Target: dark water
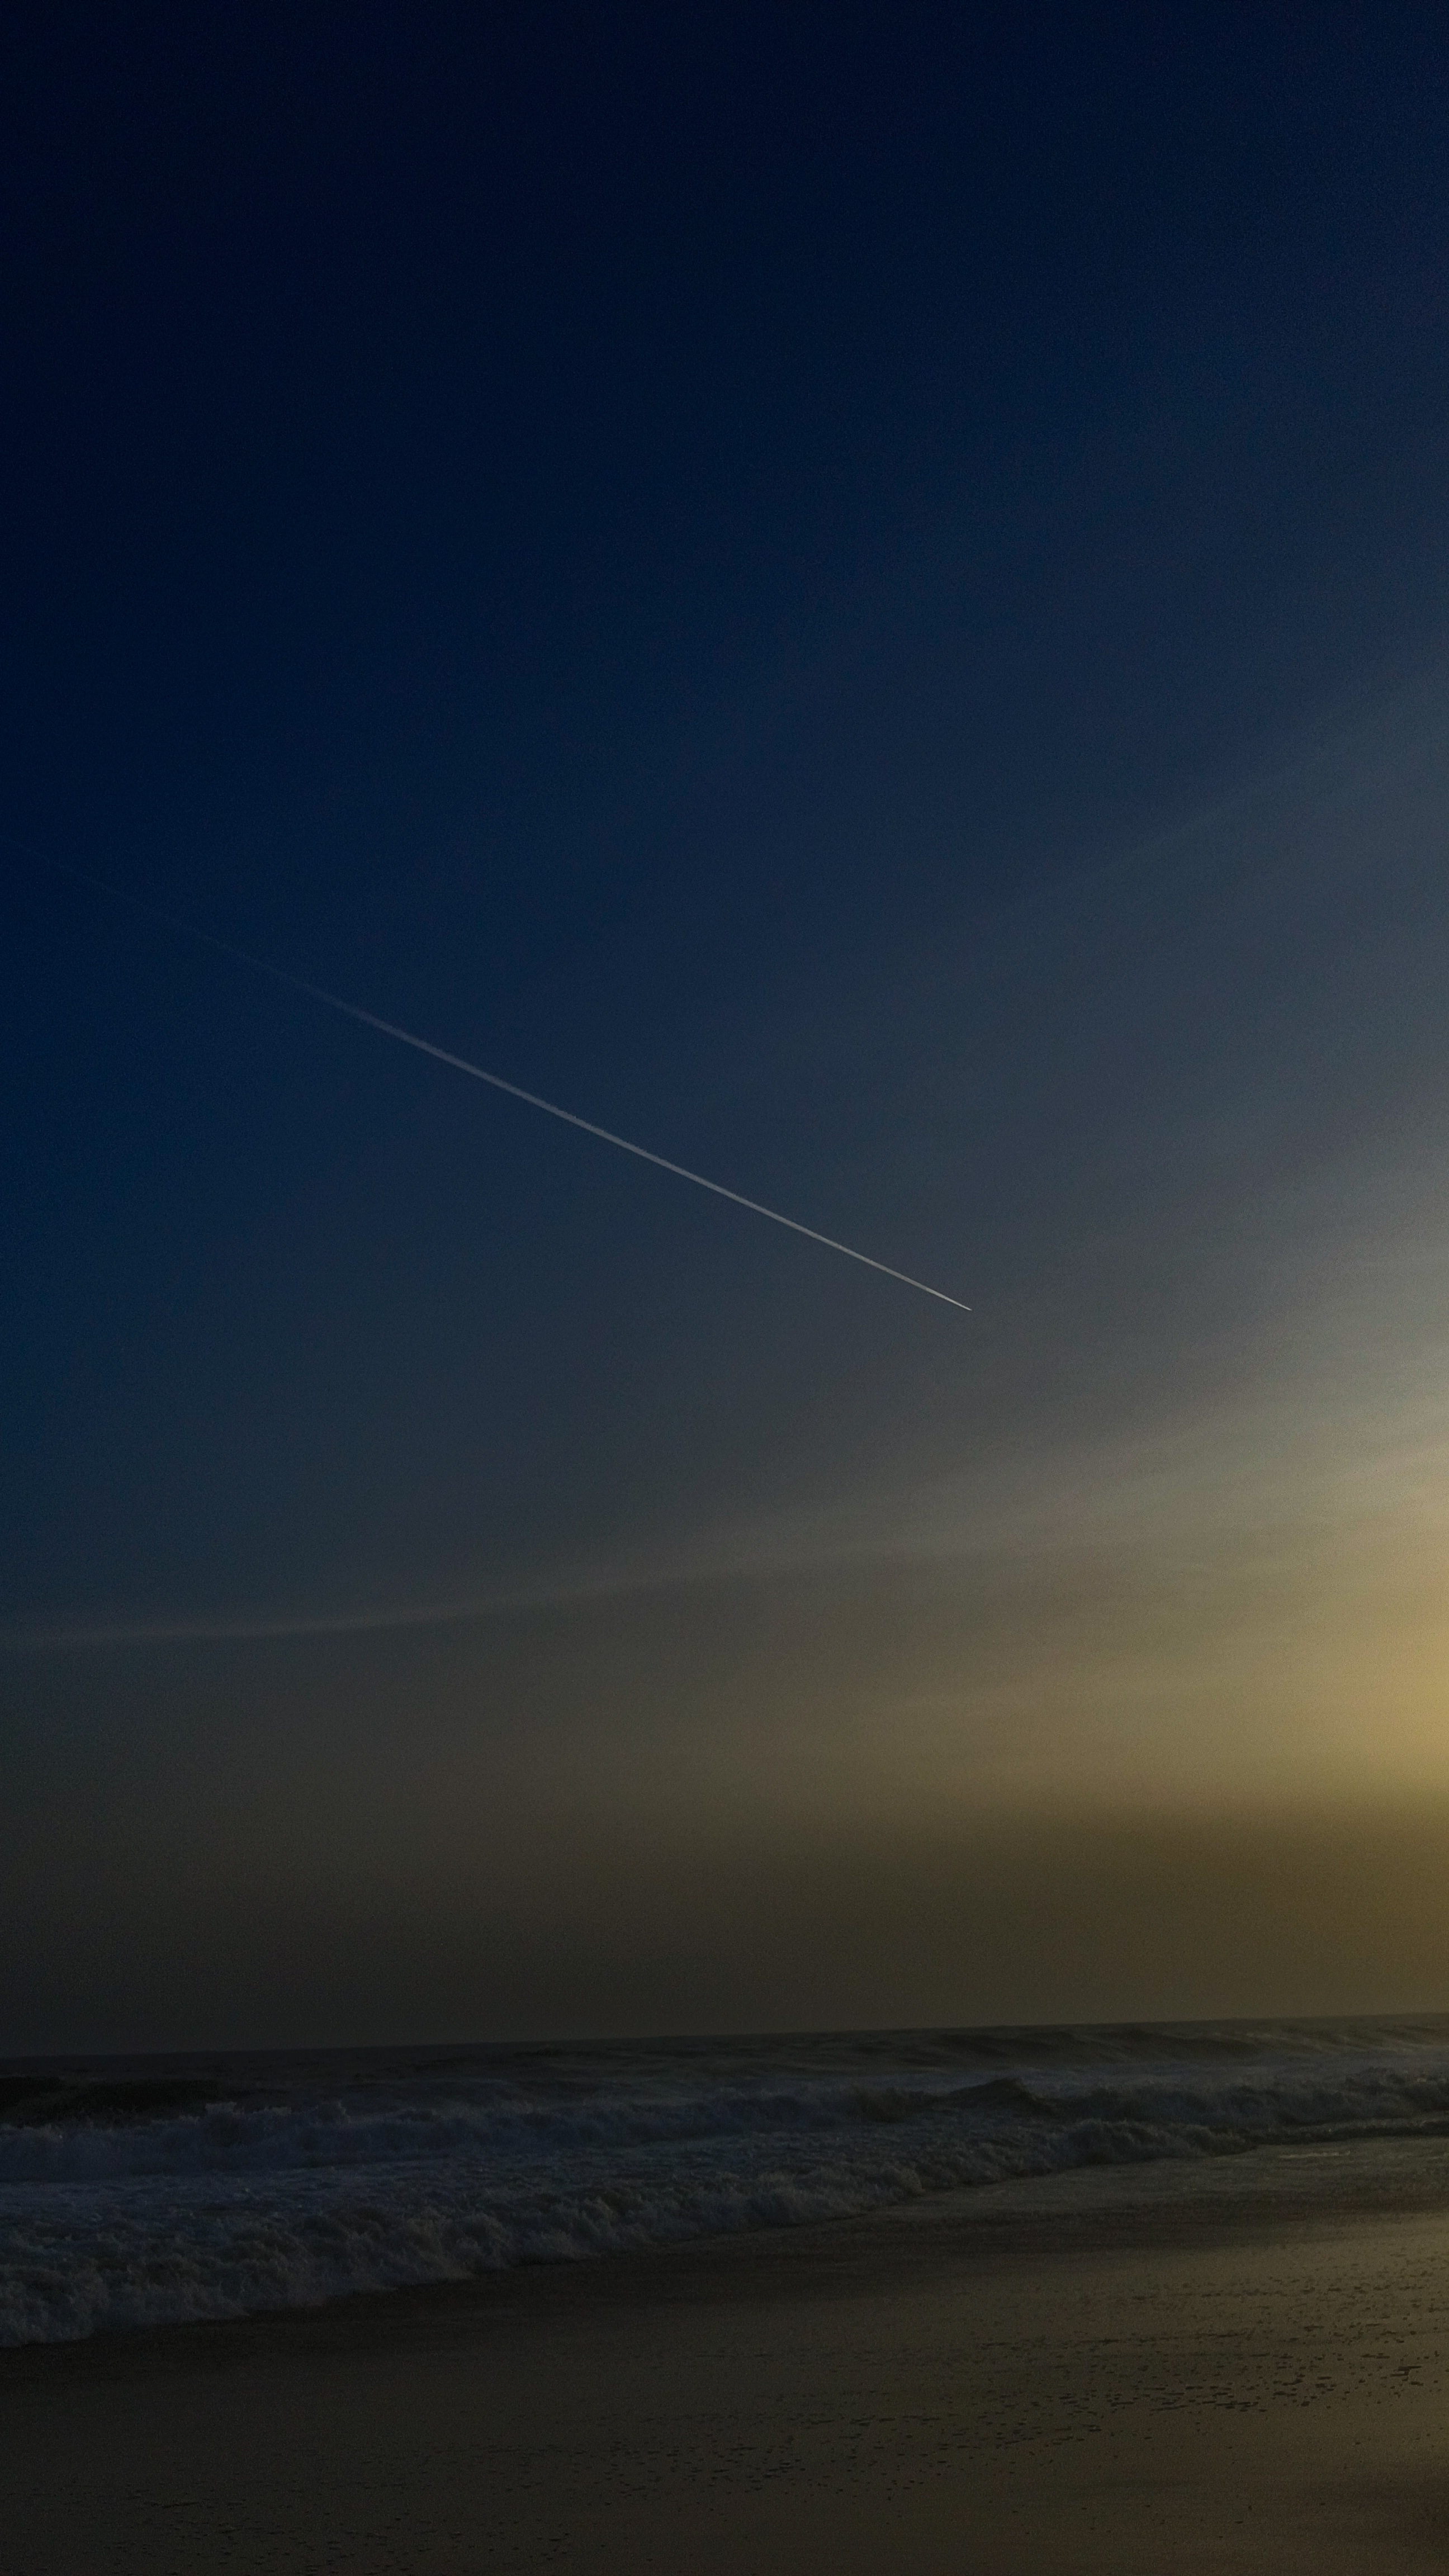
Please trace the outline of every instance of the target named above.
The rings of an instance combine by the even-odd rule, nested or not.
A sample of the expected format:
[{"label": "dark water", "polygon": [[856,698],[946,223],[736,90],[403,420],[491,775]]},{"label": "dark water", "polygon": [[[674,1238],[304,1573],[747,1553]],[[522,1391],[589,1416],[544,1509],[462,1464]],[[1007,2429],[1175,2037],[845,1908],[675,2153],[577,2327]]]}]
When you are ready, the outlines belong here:
[{"label": "dark water", "polygon": [[1081,2167],[1242,2156],[1265,2144],[1435,2137],[1449,2133],[1449,2016],[1403,2019],[838,2034],[549,2046],[489,2046],[10,2063],[0,2067],[0,2343],[63,2339],[118,2327],[306,2304],[358,2291],[467,2277],[492,2268],[867,2211],[922,2194]]}]

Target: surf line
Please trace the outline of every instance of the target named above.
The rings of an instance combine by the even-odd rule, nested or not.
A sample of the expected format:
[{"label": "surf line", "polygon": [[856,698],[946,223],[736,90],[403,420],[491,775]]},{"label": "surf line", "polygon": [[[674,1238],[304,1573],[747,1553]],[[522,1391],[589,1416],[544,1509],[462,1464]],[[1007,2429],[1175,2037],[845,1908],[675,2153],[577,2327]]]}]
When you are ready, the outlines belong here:
[{"label": "surf line", "polygon": [[971,1305],[876,1258],[618,1134],[344,998],[271,961],[258,956],[87,871],[0,834],[6,845],[113,900],[122,902],[169,930],[189,938],[356,1022],[598,1140],[961,1312],[973,1312]]}]

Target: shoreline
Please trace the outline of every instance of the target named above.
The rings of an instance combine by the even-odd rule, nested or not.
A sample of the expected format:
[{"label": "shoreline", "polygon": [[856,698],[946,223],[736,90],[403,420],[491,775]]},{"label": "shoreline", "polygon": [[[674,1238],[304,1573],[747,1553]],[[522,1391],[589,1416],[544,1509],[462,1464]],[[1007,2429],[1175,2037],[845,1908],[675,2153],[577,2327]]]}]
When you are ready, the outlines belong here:
[{"label": "shoreline", "polygon": [[439,2330],[484,2331],[495,2312],[520,2317],[642,2301],[777,2296],[833,2297],[878,2281],[889,2286],[913,2277],[1128,2250],[1162,2250],[1186,2243],[1247,2244],[1284,2233],[1336,2235],[1348,2221],[1443,2215],[1449,2220],[1449,2138],[1274,2145],[1230,2155],[1084,2167],[919,2195],[841,2217],[664,2239],[619,2251],[517,2262],[456,2279],[410,2283],[234,2314],[112,2327],[82,2336],[0,2346],[0,2393],[35,2369],[102,2356],[116,2367],[172,2367],[274,2340],[322,2349]]},{"label": "shoreline", "polygon": [[11,2551],[28,2576],[201,2576],[201,2570],[347,2570],[347,2576],[451,2576],[464,2569],[749,2570],[900,2568],[1158,2575],[1162,2568],[1442,2569],[1449,2537],[1449,2142],[1424,2141],[1415,2152],[1276,2148],[1231,2160],[1233,2171],[1140,2166],[988,2186],[837,2222],[708,2239],[232,2320],[150,2328],[0,2353],[0,2440]]}]

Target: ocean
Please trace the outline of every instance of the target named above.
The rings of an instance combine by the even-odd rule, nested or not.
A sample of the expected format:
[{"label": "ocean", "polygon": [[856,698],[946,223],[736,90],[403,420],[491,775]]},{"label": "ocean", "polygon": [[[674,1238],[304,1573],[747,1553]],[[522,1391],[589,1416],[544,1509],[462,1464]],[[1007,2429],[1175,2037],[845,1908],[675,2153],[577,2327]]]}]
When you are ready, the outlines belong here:
[{"label": "ocean", "polygon": [[1015,2178],[1152,2162],[1189,2168],[1271,2147],[1449,2136],[1449,2016],[1416,2018],[855,2033],[551,2045],[496,2045],[11,2061],[0,2067],[0,2344],[58,2341],[165,2322],[228,2317],[747,2229],[782,2228]]}]

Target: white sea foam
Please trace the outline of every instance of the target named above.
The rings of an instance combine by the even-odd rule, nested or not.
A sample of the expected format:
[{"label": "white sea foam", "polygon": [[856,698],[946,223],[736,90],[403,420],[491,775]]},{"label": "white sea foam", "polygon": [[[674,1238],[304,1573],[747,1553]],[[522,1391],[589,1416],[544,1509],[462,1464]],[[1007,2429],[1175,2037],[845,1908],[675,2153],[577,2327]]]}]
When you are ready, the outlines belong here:
[{"label": "white sea foam", "polygon": [[107,2329],[308,2304],[353,2292],[463,2278],[521,2262],[570,2259],[707,2234],[845,2216],[937,2191],[1084,2166],[1229,2155],[1288,2141],[1439,2135],[1449,2130],[1449,2024],[1434,2022],[1083,2032],[935,2033],[579,2049],[429,2051],[12,2069],[0,2076],[0,2343],[68,2339]]}]

